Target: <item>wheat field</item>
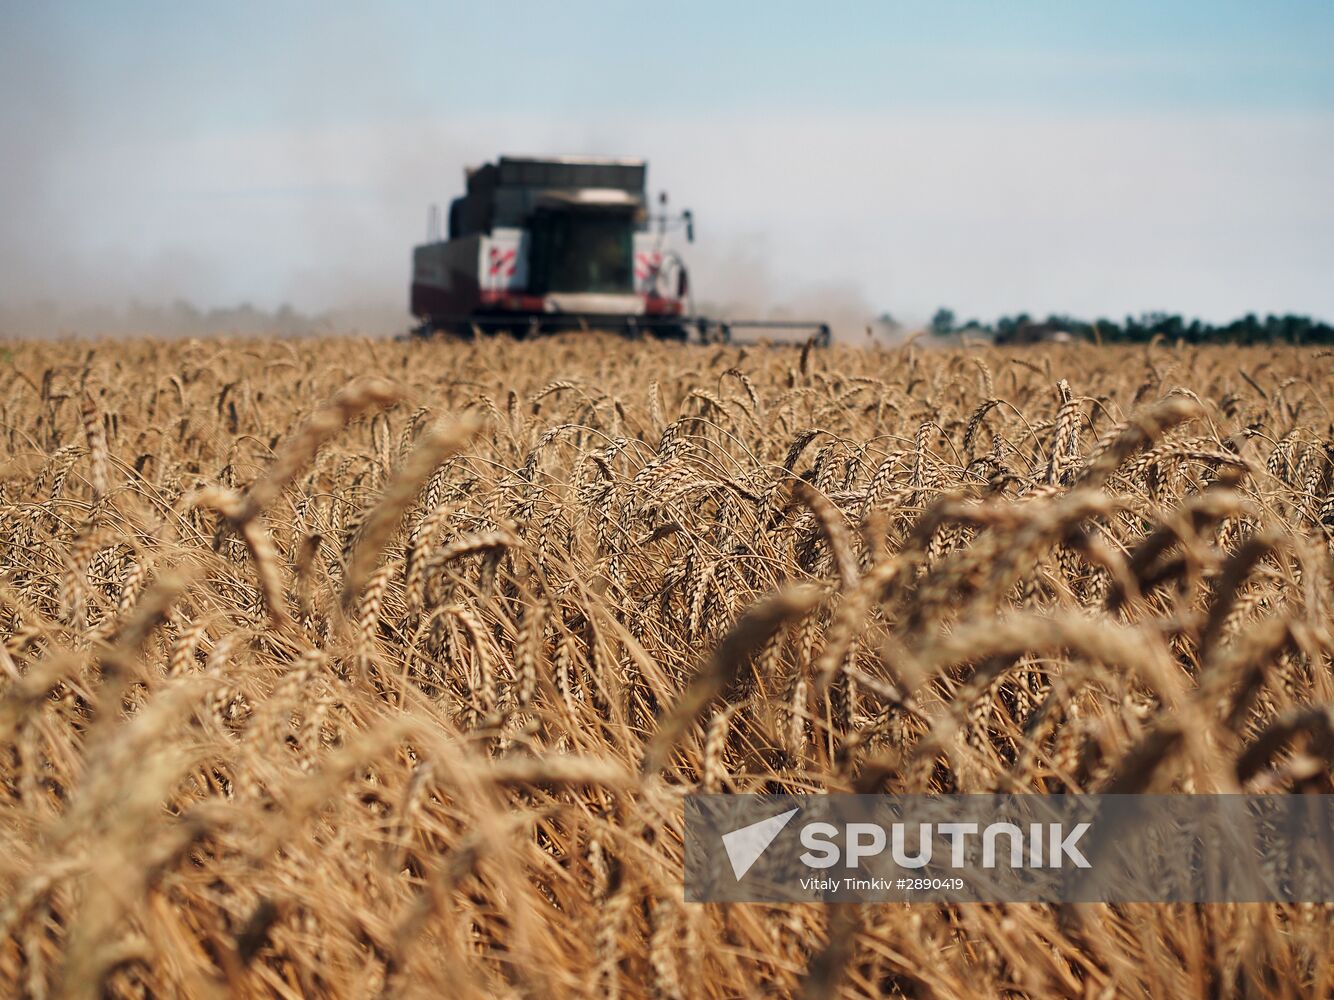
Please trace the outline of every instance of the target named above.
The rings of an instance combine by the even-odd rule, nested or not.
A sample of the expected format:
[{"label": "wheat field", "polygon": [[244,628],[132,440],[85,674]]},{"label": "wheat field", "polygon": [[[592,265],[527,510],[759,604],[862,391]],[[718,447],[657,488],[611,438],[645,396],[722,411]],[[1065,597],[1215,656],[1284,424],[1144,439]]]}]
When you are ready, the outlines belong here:
[{"label": "wheat field", "polygon": [[11,342],[4,349],[0,500],[0,982],[3,994],[33,997],[825,997],[1313,997],[1334,993],[1334,924],[1328,906],[688,905],[682,899],[682,797],[693,791],[1331,792],[1334,716],[1330,630],[1334,365],[1329,351],[1220,347],[849,349],[690,347],[578,335],[528,342],[238,341]]}]

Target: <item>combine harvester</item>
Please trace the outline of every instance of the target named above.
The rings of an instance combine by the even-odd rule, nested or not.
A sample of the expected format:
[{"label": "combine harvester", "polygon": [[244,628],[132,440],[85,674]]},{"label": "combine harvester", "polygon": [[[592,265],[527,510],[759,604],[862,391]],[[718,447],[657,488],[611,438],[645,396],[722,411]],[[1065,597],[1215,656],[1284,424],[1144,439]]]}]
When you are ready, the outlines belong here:
[{"label": "combine harvester", "polygon": [[433,206],[428,220],[428,242],[415,248],[410,310],[419,321],[416,335],[509,332],[517,336],[576,329],[603,330],[684,340],[692,336],[703,343],[732,341],[734,331],[809,332],[819,345],[828,345],[831,330],[825,322],[708,319],[693,312],[686,264],[669,243],[669,233],[682,230],[693,243],[693,217],[689,211],[669,215],[665,193],[659,196],[657,215],[650,212],[646,191],[646,161],[581,157],[532,158],[501,156],[498,161],[466,171],[466,194],[450,203],[445,239],[438,207]]}]

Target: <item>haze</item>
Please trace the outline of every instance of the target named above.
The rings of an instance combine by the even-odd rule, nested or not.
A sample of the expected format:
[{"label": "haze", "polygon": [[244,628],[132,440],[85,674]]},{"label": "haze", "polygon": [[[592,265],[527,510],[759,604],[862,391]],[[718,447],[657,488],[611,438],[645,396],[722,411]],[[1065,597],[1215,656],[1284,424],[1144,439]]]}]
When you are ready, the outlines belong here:
[{"label": "haze", "polygon": [[639,155],[650,159],[650,184],[696,212],[699,237],[690,254],[698,297],[724,310],[836,309],[855,318],[887,311],[912,322],[947,304],[962,318],[1021,311],[1117,316],[1162,308],[1220,321],[1251,310],[1334,316],[1334,6],[1324,2],[1077,5],[1054,3],[847,4],[819,11],[808,5],[445,4],[311,5],[7,4],[0,13],[0,307],[12,316],[44,300],[67,310],[123,309],[130,301],[344,313],[370,330],[404,329],[410,246],[423,237],[427,205],[458,194],[464,166],[504,152]]}]

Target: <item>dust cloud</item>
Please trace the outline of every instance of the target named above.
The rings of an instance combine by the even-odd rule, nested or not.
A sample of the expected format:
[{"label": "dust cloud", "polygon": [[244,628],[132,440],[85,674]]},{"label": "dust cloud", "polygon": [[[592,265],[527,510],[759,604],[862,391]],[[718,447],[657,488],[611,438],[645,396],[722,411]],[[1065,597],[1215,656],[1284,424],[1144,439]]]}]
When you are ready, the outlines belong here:
[{"label": "dust cloud", "polygon": [[[76,72],[68,46],[52,25],[11,10],[0,13],[0,135],[0,221],[0,337],[367,334],[393,336],[412,327],[407,309],[411,246],[422,239],[428,203],[444,204],[463,187],[463,169],[505,152],[643,155],[686,203],[700,206],[708,236],[686,250],[699,311],[713,318],[797,318],[830,322],[841,338],[860,339],[872,310],[856,282],[791,281],[769,271],[777,245],[736,217],[723,219],[706,204],[732,202],[731,190],[709,192],[710,157],[681,155],[682,143],[657,144],[657,129],[641,122],[576,123],[520,114],[488,119],[448,112],[389,117],[396,70],[392,63],[334,45],[303,48],[272,95],[269,121],[224,127],[209,120],[210,111],[164,91],[155,54],[100,85],[117,99],[98,110],[86,76]],[[368,84],[349,82],[338,102],[299,80],[325,80],[354,58]]]}]

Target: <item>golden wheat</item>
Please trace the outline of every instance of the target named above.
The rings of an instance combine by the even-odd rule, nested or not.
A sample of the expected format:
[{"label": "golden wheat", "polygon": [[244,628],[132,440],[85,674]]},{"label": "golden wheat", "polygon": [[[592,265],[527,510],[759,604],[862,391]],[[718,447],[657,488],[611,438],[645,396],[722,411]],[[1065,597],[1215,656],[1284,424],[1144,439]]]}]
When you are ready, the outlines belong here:
[{"label": "golden wheat", "polygon": [[682,795],[693,790],[820,792],[1330,791],[1334,742],[1332,359],[1297,348],[1052,347],[882,350],[691,347],[574,334],[535,342],[219,341],[7,344],[0,409],[5,461],[0,486],[0,979],[6,996],[332,996],[1331,996],[1334,931],[1327,908],[1304,906],[699,906],[682,902]]}]

